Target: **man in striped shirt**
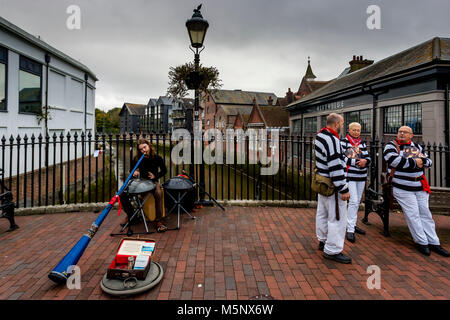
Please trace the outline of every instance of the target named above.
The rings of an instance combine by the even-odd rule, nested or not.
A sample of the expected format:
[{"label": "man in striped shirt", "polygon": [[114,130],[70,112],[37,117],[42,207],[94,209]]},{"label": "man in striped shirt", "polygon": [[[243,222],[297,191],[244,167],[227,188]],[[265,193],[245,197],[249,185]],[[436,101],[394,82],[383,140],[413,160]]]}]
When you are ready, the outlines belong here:
[{"label": "man in striped shirt", "polygon": [[347,221],[347,201],[350,197],[346,178],[346,174],[343,151],[339,139],[339,133],[343,127],[344,123],[343,117],[335,113],[331,113],[327,118],[327,122],[326,127],[322,128],[317,135],[315,141],[315,156],[316,160],[317,174],[330,178],[338,193],[328,197],[318,194],[318,203],[316,215],[316,234],[319,241],[319,250],[323,250],[323,256],[328,259],[334,260],[341,263],[351,263],[351,258],[341,253],[343,251]]},{"label": "man in striped shirt", "polygon": [[383,156],[389,167],[388,172],[392,178],[393,191],[393,195],[402,208],[408,227],[415,242],[420,252],[426,255],[430,255],[430,250],[448,258],[449,254],[445,249],[440,246],[440,242],[435,229],[435,224],[430,211],[428,202],[429,200],[430,187],[424,175],[424,168],[431,167],[432,162],[423,151],[421,146],[411,141],[413,136],[413,132],[411,128],[407,126],[402,126],[398,131],[397,139],[388,143],[384,149]]},{"label": "man in striped shirt", "polygon": [[360,136],[361,132],[361,124],[354,122],[349,124],[349,133],[345,138],[341,139],[341,144],[344,150],[347,173],[347,178],[350,195],[347,217],[347,240],[353,243],[355,242],[355,232],[361,234],[365,234],[365,231],[356,226],[359,204],[364,190],[367,178],[367,168],[370,164],[371,161],[367,147],[365,142],[361,140]]}]

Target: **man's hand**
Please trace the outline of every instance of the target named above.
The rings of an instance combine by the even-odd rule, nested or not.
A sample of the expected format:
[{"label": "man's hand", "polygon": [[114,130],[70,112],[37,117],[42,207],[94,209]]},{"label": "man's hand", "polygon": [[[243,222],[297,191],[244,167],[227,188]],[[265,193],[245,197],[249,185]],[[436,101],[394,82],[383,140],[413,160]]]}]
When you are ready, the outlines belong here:
[{"label": "man's hand", "polygon": [[139,170],[135,170],[133,174],[133,177],[138,177],[140,175]]},{"label": "man's hand", "polygon": [[357,161],[356,164],[357,165],[362,168],[364,168],[366,166],[367,162],[367,160],[365,159],[361,159]]},{"label": "man's hand", "polygon": [[415,160],[417,167],[422,168],[423,166],[423,160],[420,158],[416,158]]},{"label": "man's hand", "polygon": [[148,175],[150,179],[155,179],[155,175],[152,173],[150,171]]},{"label": "man's hand", "polygon": [[341,194],[341,199],[344,201],[348,201],[350,198],[350,193],[348,192],[344,194]]}]

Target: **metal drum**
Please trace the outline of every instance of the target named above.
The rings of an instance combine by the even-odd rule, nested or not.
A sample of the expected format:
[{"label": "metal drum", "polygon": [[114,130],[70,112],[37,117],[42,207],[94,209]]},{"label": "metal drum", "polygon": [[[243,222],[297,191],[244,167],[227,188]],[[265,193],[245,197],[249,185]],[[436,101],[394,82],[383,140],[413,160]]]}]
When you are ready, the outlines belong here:
[{"label": "metal drum", "polygon": [[127,192],[130,194],[140,194],[149,192],[153,191],[156,187],[155,183],[153,181],[146,179],[133,179],[128,186],[128,188]]},{"label": "metal drum", "polygon": [[[164,189],[164,193],[170,193],[173,197],[173,198],[178,199],[178,195],[186,193],[181,201],[181,205],[189,212],[194,208],[195,196],[195,191],[193,183],[187,178],[180,176],[176,176],[166,181],[163,185]],[[169,211],[173,207],[175,203],[170,196],[166,195],[165,198],[165,206]]]}]

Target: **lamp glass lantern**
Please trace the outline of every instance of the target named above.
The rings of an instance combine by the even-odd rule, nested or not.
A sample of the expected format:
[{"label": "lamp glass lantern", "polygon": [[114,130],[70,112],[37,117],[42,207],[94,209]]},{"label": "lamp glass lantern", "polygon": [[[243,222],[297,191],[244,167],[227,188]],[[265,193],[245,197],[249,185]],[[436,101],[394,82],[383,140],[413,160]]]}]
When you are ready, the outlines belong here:
[{"label": "lamp glass lantern", "polygon": [[194,10],[194,14],[193,14],[192,18],[186,21],[186,25],[190,39],[192,48],[199,48],[203,47],[204,40],[209,24],[202,16],[199,10]]}]

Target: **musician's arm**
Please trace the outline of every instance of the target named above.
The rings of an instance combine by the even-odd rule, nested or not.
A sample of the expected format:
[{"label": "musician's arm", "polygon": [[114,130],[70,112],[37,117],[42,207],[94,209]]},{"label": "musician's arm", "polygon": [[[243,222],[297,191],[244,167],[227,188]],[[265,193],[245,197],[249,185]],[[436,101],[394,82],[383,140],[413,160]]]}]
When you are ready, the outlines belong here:
[{"label": "musician's arm", "polygon": [[162,157],[159,157],[158,168],[158,172],[155,176],[156,179],[158,179],[165,176],[167,172],[167,170],[166,166]]}]

